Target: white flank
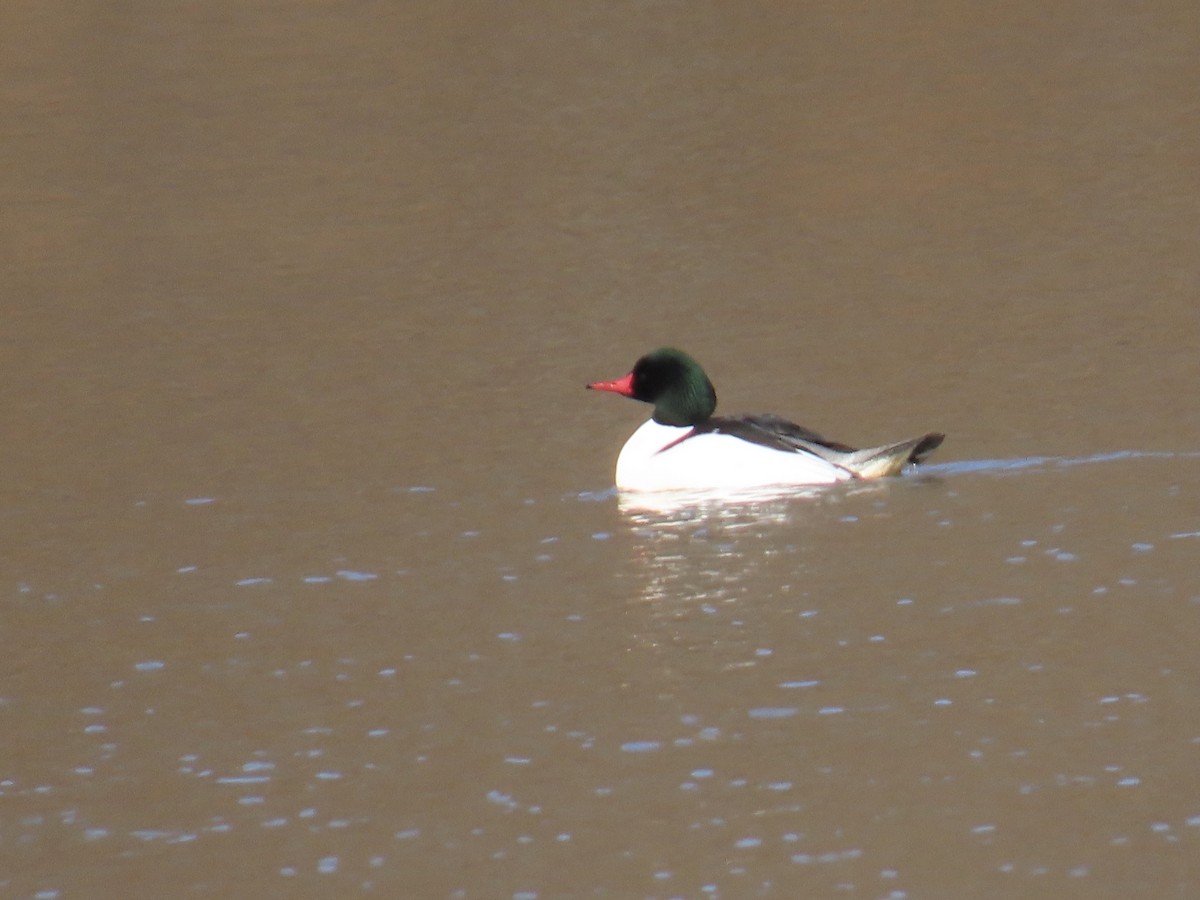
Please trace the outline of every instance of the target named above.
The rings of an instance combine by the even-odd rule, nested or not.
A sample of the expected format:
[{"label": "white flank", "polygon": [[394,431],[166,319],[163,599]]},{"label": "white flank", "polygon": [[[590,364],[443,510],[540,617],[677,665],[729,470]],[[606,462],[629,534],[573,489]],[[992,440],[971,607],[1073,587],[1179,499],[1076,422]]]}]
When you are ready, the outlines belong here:
[{"label": "white flank", "polygon": [[661,425],[651,419],[638,428],[621,449],[616,468],[616,486],[623,490],[648,491],[767,487],[775,485],[810,485],[829,484],[850,479],[850,472],[808,453],[775,450],[729,435],[712,432],[681,440],[692,428]]}]

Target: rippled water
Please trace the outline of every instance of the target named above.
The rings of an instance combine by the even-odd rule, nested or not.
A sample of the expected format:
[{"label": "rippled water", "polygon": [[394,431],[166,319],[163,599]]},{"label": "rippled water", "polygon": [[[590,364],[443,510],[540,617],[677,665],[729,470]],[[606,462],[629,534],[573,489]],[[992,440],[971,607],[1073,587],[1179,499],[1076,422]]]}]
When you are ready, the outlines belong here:
[{"label": "rippled water", "polygon": [[[1200,704],[1198,308],[1197,4],[887,8],[665,4],[171,6],[134,2],[109,9],[14,3],[0,7],[3,352],[0,356],[0,635],[0,897],[37,898],[382,896],[423,898],[688,897],[1191,897],[1200,895]],[[722,411],[777,412],[860,447],[935,429],[949,436],[929,467],[898,481],[749,497],[629,498],[611,490],[616,452],[646,411],[629,402],[598,403],[582,387],[668,342],[696,354],[719,389]]]},{"label": "rippled water", "polygon": [[[1104,458],[947,463],[894,483],[749,504],[628,513],[610,492],[532,497],[502,508],[446,500],[438,486],[399,487],[360,498],[362,521],[384,515],[405,539],[370,539],[363,524],[292,560],[267,552],[255,535],[298,513],[286,499],[252,506],[218,498],[140,504],[129,527],[185,532],[190,554],[151,561],[87,587],[22,582],[8,602],[10,624],[40,638],[12,647],[3,706],[15,733],[40,736],[11,755],[0,788],[8,805],[6,853],[21,864],[5,883],[20,896],[67,896],[85,873],[117,861],[145,873],[147,890],[169,890],[173,871],[185,872],[188,890],[224,894],[245,883],[280,896],[318,875],[336,892],[410,891],[422,896],[549,896],[579,893],[650,896],[742,896],[767,890],[916,897],[964,883],[999,893],[1105,892],[1111,882],[1184,886],[1200,833],[1200,796],[1186,789],[1200,743],[1194,696],[1200,616],[1195,495],[1200,456],[1126,453]],[[217,543],[244,547],[213,566],[198,548]]]}]

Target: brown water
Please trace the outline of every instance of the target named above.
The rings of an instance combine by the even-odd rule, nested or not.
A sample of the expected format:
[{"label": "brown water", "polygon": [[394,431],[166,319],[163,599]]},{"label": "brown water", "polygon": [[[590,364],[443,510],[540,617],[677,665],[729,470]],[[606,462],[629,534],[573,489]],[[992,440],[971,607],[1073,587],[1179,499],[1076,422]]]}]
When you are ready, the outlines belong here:
[{"label": "brown water", "polygon": [[[7,648],[0,678],[0,897],[249,897],[1200,897],[1200,301],[1200,7],[1188,2],[969,5],[485,4],[15,4],[0,9],[2,258],[0,625]],[[582,391],[584,381],[623,374],[639,353],[669,341],[704,361],[728,411],[776,411],[858,444],[944,429],[950,437],[924,477],[750,504],[640,510],[609,491],[616,452],[645,409]]]}]

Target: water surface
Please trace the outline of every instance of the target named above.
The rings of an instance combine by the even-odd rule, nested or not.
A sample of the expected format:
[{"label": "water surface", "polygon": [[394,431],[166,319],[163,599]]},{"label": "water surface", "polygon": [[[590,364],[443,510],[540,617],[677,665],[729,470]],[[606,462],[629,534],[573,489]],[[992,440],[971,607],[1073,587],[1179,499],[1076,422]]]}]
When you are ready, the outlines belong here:
[{"label": "water surface", "polygon": [[[775,10],[623,3],[597,10],[468,4],[387,9],[9,5],[0,16],[6,115],[0,121],[4,328],[0,623],[8,645],[0,685],[0,894],[22,898],[167,896],[658,897],[1192,896],[1197,892],[1200,592],[1200,421],[1197,414],[1197,9],[1184,3],[891,11],[815,3]],[[611,491],[615,453],[646,410],[582,390],[664,342],[686,347],[707,366],[727,411],[774,411],[858,445],[943,429],[950,436],[925,472],[891,482],[737,501],[645,504]]]}]

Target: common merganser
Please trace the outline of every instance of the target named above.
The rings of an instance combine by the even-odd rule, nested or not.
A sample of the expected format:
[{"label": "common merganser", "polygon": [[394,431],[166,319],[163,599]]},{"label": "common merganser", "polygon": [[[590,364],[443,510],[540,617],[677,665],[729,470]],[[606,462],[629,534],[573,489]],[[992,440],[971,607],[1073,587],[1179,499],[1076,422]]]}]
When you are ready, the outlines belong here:
[{"label": "common merganser", "polygon": [[906,465],[920,462],[941,444],[945,435],[938,433],[861,450],[825,438],[804,427],[774,415],[715,416],[717,397],[711,381],[694,358],[676,348],[660,348],[640,358],[626,377],[589,383],[587,389],[611,392],[654,405],[653,416],[634,432],[620,451],[616,467],[616,487],[634,491],[732,489],[775,486],[828,484],[855,479],[871,479],[898,474]]}]

